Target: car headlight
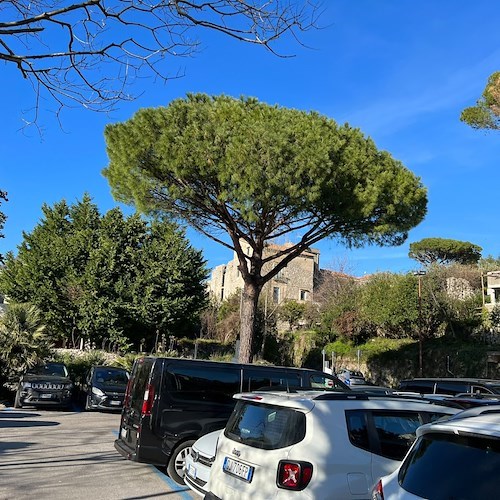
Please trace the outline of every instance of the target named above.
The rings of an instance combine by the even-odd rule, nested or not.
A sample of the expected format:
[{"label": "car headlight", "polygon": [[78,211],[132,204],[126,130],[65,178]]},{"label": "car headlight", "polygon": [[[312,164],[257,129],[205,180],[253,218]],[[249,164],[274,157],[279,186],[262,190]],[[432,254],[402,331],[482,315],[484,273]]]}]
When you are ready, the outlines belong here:
[{"label": "car headlight", "polygon": [[92,393],[97,396],[101,396],[101,397],[105,395],[105,393],[100,389],[96,387],[92,387]]},{"label": "car headlight", "polygon": [[23,389],[31,388],[31,382],[23,382],[22,385]]},{"label": "car headlight", "polygon": [[67,390],[72,390],[73,388],[73,384],[71,383],[67,383],[69,384],[65,384],[64,388]]}]

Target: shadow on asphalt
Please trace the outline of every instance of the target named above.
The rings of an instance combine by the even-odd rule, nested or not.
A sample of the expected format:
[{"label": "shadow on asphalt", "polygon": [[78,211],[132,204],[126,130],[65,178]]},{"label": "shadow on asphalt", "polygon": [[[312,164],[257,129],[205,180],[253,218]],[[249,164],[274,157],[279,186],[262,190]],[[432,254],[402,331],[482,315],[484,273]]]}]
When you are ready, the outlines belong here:
[{"label": "shadow on asphalt", "polygon": [[0,453],[4,452],[8,450],[18,450],[20,449],[27,448],[33,444],[34,443],[26,442],[9,442],[4,441],[0,442]]},{"label": "shadow on asphalt", "polygon": [[33,421],[11,420],[6,420],[0,419],[0,429],[7,428],[24,427],[40,427],[57,426],[61,424],[59,422],[47,421]]},{"label": "shadow on asphalt", "polygon": [[13,411],[0,411],[0,419],[11,419],[20,418],[33,417],[37,417],[42,416],[38,413],[29,412]]}]

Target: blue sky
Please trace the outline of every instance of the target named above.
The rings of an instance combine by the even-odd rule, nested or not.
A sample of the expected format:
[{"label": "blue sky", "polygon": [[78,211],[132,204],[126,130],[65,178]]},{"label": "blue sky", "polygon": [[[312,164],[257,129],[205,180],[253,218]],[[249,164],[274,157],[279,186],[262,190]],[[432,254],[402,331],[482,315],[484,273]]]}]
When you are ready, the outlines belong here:
[{"label": "blue sky", "polygon": [[[103,213],[117,205],[101,172],[107,163],[103,131],[106,124],[129,119],[139,108],[161,106],[190,92],[253,96],[266,103],[306,110],[315,110],[341,123],[347,122],[372,138],[380,149],[387,150],[421,178],[428,191],[428,213],[424,221],[410,232],[407,242],[399,247],[369,247],[350,251],[327,239],[318,245],[322,267],[344,270],[358,276],[380,271],[407,272],[418,265],[407,257],[409,243],[428,237],[438,237],[469,241],[482,247],[484,255],[500,256],[500,241],[497,188],[500,184],[500,132],[474,131],[459,121],[460,110],[478,100],[490,73],[500,70],[500,8],[495,0],[419,0],[324,0],[325,11],[320,21],[325,28],[302,34],[303,48],[287,38],[275,46],[281,53],[294,54],[294,58],[279,58],[261,48],[237,42],[211,32],[197,32],[203,48],[195,57],[171,60],[172,73],[183,69],[186,77],[165,83],[142,80],[137,83],[137,93],[144,92],[136,101],[124,104],[110,115],[92,113],[83,109],[68,109],[61,115],[61,125],[43,103],[40,124],[44,130],[41,136],[34,130],[23,129],[22,112],[33,105],[34,93],[13,66],[2,66],[2,119],[0,123],[0,188],[8,192],[9,201],[0,208],[8,217],[0,244],[0,253],[15,250],[22,240],[22,231],[30,232],[40,220],[42,203],[51,205],[63,199],[73,204],[88,191]],[[191,245],[202,250],[210,268],[230,260],[232,252],[188,230]]]}]

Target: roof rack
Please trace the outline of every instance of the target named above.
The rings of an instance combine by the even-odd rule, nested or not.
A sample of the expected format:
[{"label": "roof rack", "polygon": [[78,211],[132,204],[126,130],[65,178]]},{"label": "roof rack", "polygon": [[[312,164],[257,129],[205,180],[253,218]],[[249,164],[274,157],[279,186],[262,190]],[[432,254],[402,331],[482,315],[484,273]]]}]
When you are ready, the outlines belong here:
[{"label": "roof rack", "polygon": [[464,418],[477,416],[485,414],[496,414],[500,415],[500,408],[493,406],[479,406],[477,407],[473,407],[462,411],[452,416],[449,420],[459,420]]}]

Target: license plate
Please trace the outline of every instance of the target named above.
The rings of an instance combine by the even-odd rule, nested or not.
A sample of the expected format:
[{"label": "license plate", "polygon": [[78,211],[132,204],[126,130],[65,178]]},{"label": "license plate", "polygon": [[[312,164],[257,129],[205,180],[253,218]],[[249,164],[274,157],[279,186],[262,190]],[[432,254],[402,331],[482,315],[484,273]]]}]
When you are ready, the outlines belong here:
[{"label": "license plate", "polygon": [[234,476],[244,480],[250,482],[252,479],[254,468],[252,467],[237,461],[229,457],[225,457],[223,465],[223,471]]},{"label": "license plate", "polygon": [[40,398],[43,399],[52,399],[53,395],[49,393],[42,393],[44,394],[40,394]]},{"label": "license plate", "polygon": [[126,428],[122,428],[120,434],[122,439],[126,440],[127,438],[127,430]]},{"label": "license plate", "polygon": [[195,467],[191,464],[189,464],[187,471],[188,475],[194,479],[196,479],[196,467]]},{"label": "license plate", "polygon": [[120,405],[121,403],[121,401],[110,401],[110,404],[113,405]]}]

